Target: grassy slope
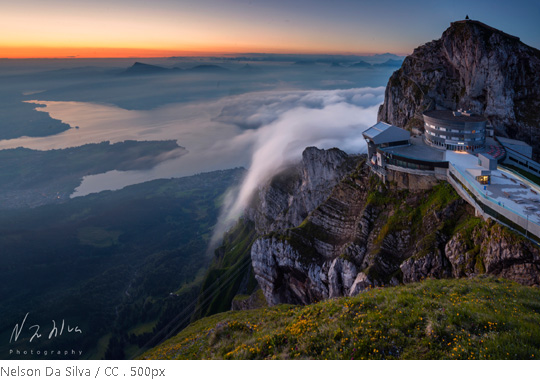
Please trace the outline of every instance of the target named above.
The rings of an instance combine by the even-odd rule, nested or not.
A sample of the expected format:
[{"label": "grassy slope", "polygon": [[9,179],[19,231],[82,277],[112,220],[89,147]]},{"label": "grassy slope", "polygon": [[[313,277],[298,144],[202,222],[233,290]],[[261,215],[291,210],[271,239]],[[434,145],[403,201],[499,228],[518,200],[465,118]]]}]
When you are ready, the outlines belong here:
[{"label": "grassy slope", "polygon": [[404,286],[376,289],[351,298],[334,299],[303,307],[287,305],[240,312],[227,312],[197,321],[173,338],[143,355],[144,359],[304,359],[308,358],[323,359],[535,359],[540,355],[540,290],[519,285],[513,282],[492,278],[453,280],[429,280]]},{"label": "grassy slope", "polygon": [[[256,237],[254,227],[248,222],[242,220],[229,232],[225,236],[222,244],[215,252],[216,257],[207,273],[202,285],[198,304],[193,316],[192,320],[207,316],[228,310],[230,310],[232,301],[239,291],[251,293],[257,285],[251,270],[251,259],[250,254],[251,246]],[[245,282],[246,289],[240,289],[242,282]]]}]

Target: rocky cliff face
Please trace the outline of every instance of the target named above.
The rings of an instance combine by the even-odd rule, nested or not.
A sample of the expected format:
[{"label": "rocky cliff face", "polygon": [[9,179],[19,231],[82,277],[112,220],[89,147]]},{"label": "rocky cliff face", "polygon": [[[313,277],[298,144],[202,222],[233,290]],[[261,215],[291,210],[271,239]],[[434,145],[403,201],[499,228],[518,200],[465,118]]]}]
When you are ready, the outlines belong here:
[{"label": "rocky cliff face", "polygon": [[275,230],[293,227],[299,225],[307,216],[310,211],[314,209],[325,199],[329,196],[334,186],[342,179],[344,175],[351,172],[355,167],[358,161],[358,157],[351,157],[339,149],[320,150],[314,147],[308,147],[303,153],[301,162],[287,168],[260,187],[245,212],[246,218],[254,222],[258,233],[264,234]]},{"label": "rocky cliff face", "polygon": [[[306,304],[333,297],[354,295],[371,287],[418,281],[428,277],[441,278],[474,276],[485,273],[512,279],[524,284],[540,284],[540,251],[535,245],[498,224],[486,222],[474,217],[474,212],[454,191],[449,184],[443,182],[428,190],[409,191],[386,187],[377,178],[369,174],[369,169],[362,163],[353,171],[342,170],[342,176],[327,176],[338,183],[330,188],[325,180],[311,188],[310,194],[325,194],[307,200],[302,185],[310,175],[300,180],[297,173],[309,173],[309,166],[329,167],[336,157],[341,157],[340,162],[350,162],[344,153],[322,151],[311,149],[309,155],[305,155],[299,171],[294,171],[297,181],[294,186],[281,189],[282,181],[272,181],[259,191],[260,199],[269,199],[270,194],[285,194],[286,203],[296,210],[283,206],[272,213],[271,218],[261,218],[269,204],[262,202],[259,209],[252,209],[249,214],[257,217],[254,223],[263,222],[256,228],[264,233],[252,244],[251,257],[255,276],[269,304],[287,303]],[[275,204],[286,204],[283,200]]]},{"label": "rocky cliff face", "polygon": [[400,69],[391,76],[386,89],[384,104],[379,108],[378,119],[402,127],[422,126],[422,112],[439,107],[450,109],[471,109],[486,116],[499,134],[523,140],[537,147],[540,141],[540,51],[524,44],[517,38],[504,33],[479,22],[470,20],[452,23],[439,40],[432,41],[415,49],[413,53],[405,59]]}]

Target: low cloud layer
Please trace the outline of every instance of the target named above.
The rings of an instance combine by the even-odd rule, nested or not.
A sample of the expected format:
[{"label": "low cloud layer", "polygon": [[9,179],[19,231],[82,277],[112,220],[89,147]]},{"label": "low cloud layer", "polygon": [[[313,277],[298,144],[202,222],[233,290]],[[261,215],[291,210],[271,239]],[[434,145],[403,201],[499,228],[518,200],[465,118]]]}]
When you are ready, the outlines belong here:
[{"label": "low cloud layer", "polygon": [[256,188],[266,179],[275,174],[285,163],[300,160],[302,151],[308,146],[326,148],[337,147],[348,152],[364,152],[366,147],[361,132],[375,123],[378,106],[383,102],[384,87],[338,90],[257,92],[222,98],[216,101],[170,105],[147,111],[131,111],[109,105],[75,102],[38,102],[44,106],[38,109],[74,127],[79,126],[57,135],[40,138],[24,138],[0,141],[0,148],[23,146],[36,149],[57,149],[104,141],[145,140],[174,139],[189,152],[181,157],[166,160],[150,170],[121,172],[117,171],[86,177],[74,195],[78,196],[104,190],[114,190],[133,184],[159,178],[181,177],[197,173],[242,166],[249,169],[240,188],[230,193],[215,236],[220,237],[224,229],[240,214]]},{"label": "low cloud layer", "polygon": [[[361,134],[364,130],[376,122],[377,109],[384,95],[384,88],[365,88],[360,89],[329,91],[319,91],[300,94],[296,93],[283,97],[287,99],[285,103],[265,102],[254,112],[240,116],[241,112],[234,114],[238,123],[248,120],[262,125],[255,130],[249,130],[222,144],[231,147],[250,147],[251,157],[248,172],[241,186],[233,195],[229,195],[213,237],[211,247],[217,243],[223,234],[241,214],[257,187],[277,173],[286,163],[300,160],[302,151],[308,146],[316,146],[320,148],[328,148],[337,147],[348,152],[365,152],[365,143]],[[253,111],[256,108],[252,105],[247,108]]]}]

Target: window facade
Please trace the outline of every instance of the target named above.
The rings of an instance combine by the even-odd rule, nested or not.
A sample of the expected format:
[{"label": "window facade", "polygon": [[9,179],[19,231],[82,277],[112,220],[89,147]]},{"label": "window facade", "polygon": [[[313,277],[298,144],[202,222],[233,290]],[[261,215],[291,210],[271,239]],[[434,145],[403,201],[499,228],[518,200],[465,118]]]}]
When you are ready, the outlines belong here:
[{"label": "window facade", "polygon": [[485,145],[486,131],[486,119],[479,116],[470,117],[464,116],[453,117],[452,111],[429,111],[424,114],[425,137],[427,142],[432,145],[455,151],[473,151]]}]

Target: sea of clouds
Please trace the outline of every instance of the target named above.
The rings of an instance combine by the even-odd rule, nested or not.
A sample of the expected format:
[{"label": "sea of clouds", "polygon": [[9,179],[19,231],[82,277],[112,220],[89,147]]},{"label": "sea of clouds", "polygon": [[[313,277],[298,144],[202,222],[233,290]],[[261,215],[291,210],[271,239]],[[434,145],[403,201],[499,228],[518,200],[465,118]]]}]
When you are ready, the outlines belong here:
[{"label": "sea of clouds", "polygon": [[20,146],[36,149],[58,149],[105,141],[117,142],[127,140],[158,140],[173,139],[188,150],[188,154],[162,162],[152,169],[143,171],[115,171],[86,177],[72,196],[81,196],[98,191],[119,189],[125,186],[159,178],[181,177],[193,174],[242,166],[248,169],[244,180],[239,188],[229,194],[221,221],[232,221],[240,214],[256,188],[266,179],[277,173],[286,163],[299,160],[304,149],[309,146],[324,148],[337,147],[349,153],[365,153],[366,147],[361,133],[376,122],[377,111],[384,98],[384,87],[340,90],[250,92],[246,94],[226,97],[212,101],[183,104],[173,104],[150,110],[126,110],[112,105],[78,102],[34,101],[42,106],[38,110],[49,113],[52,118],[59,119],[73,127],[68,131],[52,136],[37,138],[23,138],[0,141],[0,148],[10,148]]}]

